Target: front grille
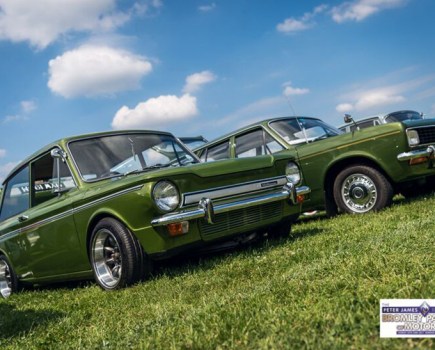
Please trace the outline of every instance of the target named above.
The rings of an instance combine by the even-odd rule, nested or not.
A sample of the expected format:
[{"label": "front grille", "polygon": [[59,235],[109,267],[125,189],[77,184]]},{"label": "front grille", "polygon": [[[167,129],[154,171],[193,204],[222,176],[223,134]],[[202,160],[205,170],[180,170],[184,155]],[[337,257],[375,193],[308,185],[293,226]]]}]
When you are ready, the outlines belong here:
[{"label": "front grille", "polygon": [[415,129],[418,133],[420,141],[420,144],[425,144],[434,143],[435,141],[435,126],[430,127],[418,128]]},{"label": "front grille", "polygon": [[283,205],[282,201],[280,201],[237,210],[215,215],[214,224],[207,224],[204,220],[199,220],[199,227],[203,235],[210,235],[219,233],[222,234],[230,234],[239,231],[240,227],[246,227],[248,231],[251,227],[250,226],[258,224],[260,222],[267,222],[280,217],[282,213],[282,209]]}]

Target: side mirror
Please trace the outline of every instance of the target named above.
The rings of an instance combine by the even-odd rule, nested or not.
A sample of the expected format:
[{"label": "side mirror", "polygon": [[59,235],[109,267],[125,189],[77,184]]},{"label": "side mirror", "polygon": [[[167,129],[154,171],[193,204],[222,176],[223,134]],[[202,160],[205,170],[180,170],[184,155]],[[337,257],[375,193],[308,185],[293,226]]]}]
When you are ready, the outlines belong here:
[{"label": "side mirror", "polygon": [[67,157],[66,153],[62,150],[58,148],[53,148],[50,153],[53,159],[55,159],[56,163],[57,186],[57,188],[53,186],[53,191],[54,193],[58,193],[59,197],[62,192],[61,185],[60,162],[60,161],[65,162]]},{"label": "side mirror", "polygon": [[58,148],[55,148],[51,150],[51,157],[55,159],[61,159],[64,163],[67,157],[66,153],[62,150]]},{"label": "side mirror", "polygon": [[350,114],[346,114],[345,113],[344,120],[345,123],[349,123],[354,122],[352,116]]}]

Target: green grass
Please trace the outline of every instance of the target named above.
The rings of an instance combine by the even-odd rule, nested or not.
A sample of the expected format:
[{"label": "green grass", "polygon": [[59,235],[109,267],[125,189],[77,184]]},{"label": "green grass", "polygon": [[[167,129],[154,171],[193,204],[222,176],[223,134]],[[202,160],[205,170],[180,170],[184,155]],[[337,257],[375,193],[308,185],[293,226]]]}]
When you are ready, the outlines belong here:
[{"label": "green grass", "polygon": [[391,208],[381,212],[362,216],[342,215],[332,219],[319,218],[304,220],[294,225],[291,238],[272,241],[263,241],[243,248],[186,261],[177,260],[164,264],[151,280],[118,292],[104,292],[92,283],[27,290],[0,301],[0,349],[111,349],[124,348],[169,349],[372,349],[435,348],[435,339],[379,339],[379,298],[434,298],[435,283],[434,224],[435,197],[431,195],[409,202],[399,198]]}]

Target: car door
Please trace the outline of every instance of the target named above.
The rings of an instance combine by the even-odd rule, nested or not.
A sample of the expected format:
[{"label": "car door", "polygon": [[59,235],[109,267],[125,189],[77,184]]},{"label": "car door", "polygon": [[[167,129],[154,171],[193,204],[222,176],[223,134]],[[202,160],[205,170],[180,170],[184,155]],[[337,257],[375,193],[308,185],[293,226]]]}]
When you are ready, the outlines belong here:
[{"label": "car door", "polygon": [[[83,271],[90,269],[86,251],[80,245],[74,222],[72,200],[77,190],[72,176],[67,165],[59,159],[53,159],[49,151],[30,163],[30,208],[21,214],[21,228],[20,239],[25,245],[25,258],[23,262],[27,268],[27,274],[34,278],[39,278]],[[58,177],[57,169],[60,169]],[[59,162],[59,167],[56,162]]]},{"label": "car door", "polygon": [[29,208],[30,201],[29,198],[29,167],[27,165],[19,169],[6,180],[3,190],[2,200],[0,212],[0,248],[8,257],[16,272],[19,274],[22,273],[20,269],[25,260],[23,256],[27,246],[20,239],[20,229],[22,225],[21,221],[23,215]]}]

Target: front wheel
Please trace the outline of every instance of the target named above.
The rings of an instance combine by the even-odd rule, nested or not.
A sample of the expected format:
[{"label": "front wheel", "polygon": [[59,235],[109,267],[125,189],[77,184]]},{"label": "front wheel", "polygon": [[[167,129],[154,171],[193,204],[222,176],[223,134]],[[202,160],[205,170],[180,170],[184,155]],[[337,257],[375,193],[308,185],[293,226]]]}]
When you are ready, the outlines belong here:
[{"label": "front wheel", "polygon": [[5,298],[9,297],[12,293],[17,291],[18,287],[18,281],[16,275],[13,270],[8,260],[4,255],[0,255],[0,294]]},{"label": "front wheel", "polygon": [[392,186],[386,177],[376,169],[369,166],[357,165],[346,168],[339,173],[335,181],[333,190],[335,202],[340,211],[355,214],[360,214],[379,210],[391,204],[394,192]]},{"label": "front wheel", "polygon": [[90,258],[96,282],[105,290],[112,290],[119,289],[132,284],[140,280],[149,270],[150,265],[148,259],[145,255],[140,244],[126,226],[112,218],[105,218],[100,221],[94,229],[91,237],[90,252]]}]

